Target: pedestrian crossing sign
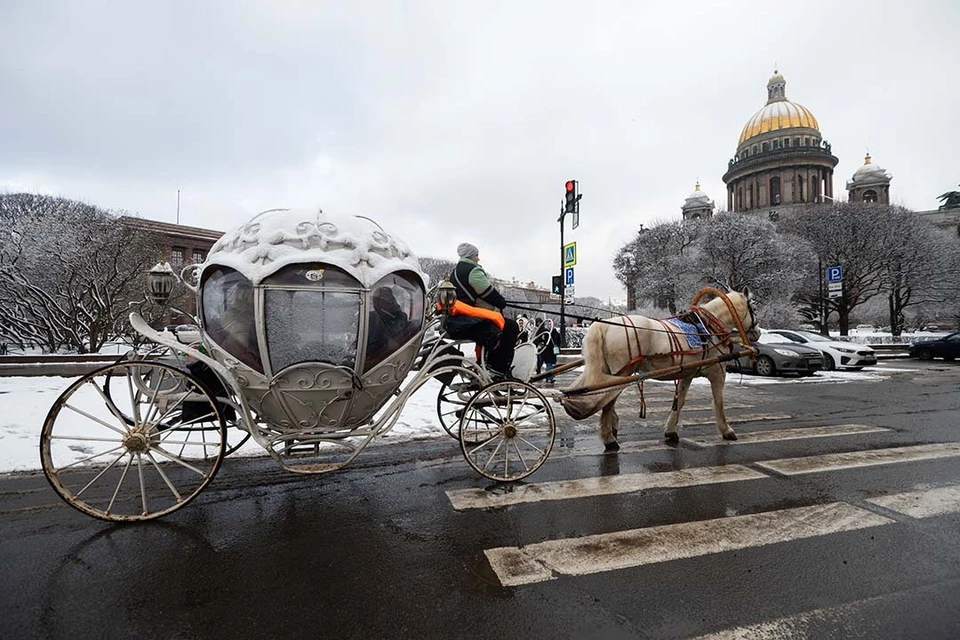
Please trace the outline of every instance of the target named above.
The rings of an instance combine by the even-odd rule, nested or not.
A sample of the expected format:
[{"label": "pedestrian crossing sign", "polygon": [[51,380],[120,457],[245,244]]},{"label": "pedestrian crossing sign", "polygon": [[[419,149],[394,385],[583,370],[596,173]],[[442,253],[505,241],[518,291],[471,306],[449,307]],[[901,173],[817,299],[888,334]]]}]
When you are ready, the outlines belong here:
[{"label": "pedestrian crossing sign", "polygon": [[577,262],[576,247],[576,242],[567,244],[563,248],[563,267],[570,267],[575,266]]}]

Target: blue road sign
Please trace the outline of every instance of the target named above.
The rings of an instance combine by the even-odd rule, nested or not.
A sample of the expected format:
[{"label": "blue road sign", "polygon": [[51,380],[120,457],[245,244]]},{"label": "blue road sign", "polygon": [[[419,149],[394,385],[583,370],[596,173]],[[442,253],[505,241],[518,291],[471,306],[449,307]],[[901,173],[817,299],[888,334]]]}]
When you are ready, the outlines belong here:
[{"label": "blue road sign", "polygon": [[563,248],[563,267],[570,267],[575,266],[577,262],[576,247],[576,242],[567,244]]},{"label": "blue road sign", "polygon": [[827,268],[827,278],[828,282],[842,282],[842,266],[831,266]]},{"label": "blue road sign", "polygon": [[565,270],[565,285],[569,286],[570,285],[574,285],[574,267],[567,267]]}]

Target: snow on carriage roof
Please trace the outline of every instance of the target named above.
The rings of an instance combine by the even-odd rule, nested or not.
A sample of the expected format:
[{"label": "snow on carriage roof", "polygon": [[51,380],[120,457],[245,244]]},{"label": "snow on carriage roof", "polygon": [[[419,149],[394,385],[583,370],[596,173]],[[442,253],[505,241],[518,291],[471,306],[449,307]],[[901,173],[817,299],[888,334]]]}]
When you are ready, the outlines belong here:
[{"label": "snow on carriage roof", "polygon": [[315,261],[339,267],[356,277],[365,287],[371,287],[388,274],[402,270],[414,271],[428,286],[428,276],[421,271],[418,260],[405,242],[373,220],[361,216],[329,214],[319,209],[275,209],[262,212],[239,227],[225,234],[211,249],[204,268],[214,264],[234,268],[256,284],[282,267],[290,264]]}]

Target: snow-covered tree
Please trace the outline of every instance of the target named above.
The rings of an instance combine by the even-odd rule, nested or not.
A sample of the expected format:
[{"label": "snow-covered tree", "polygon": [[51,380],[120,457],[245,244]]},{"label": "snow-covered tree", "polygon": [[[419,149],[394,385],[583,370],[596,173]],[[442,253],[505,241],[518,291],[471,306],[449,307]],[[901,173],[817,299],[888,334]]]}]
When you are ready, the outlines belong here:
[{"label": "snow-covered tree", "polygon": [[29,194],[2,194],[0,198],[0,217],[5,223],[0,240],[0,340],[20,345],[36,344],[51,352],[64,348],[81,352],[98,351],[106,341],[118,336],[129,312],[129,302],[142,298],[144,274],[153,261],[155,243],[145,234],[119,224],[114,216],[93,206],[61,198]]},{"label": "snow-covered tree", "polygon": [[671,313],[676,313],[679,301],[690,293],[693,269],[691,247],[696,240],[700,224],[673,222],[659,224],[649,229],[643,229],[617,252],[613,264],[615,276],[624,286],[633,291],[637,298],[651,301],[659,307],[669,309]]},{"label": "snow-covered tree", "polygon": [[714,216],[703,223],[696,251],[695,266],[704,284],[736,290],[749,286],[758,298],[769,302],[789,300],[801,281],[804,273],[809,272],[814,258],[810,246],[800,238],[787,233],[780,233],[772,222],[758,217],[732,214]]},{"label": "snow-covered tree", "polygon": [[886,284],[890,257],[895,253],[898,242],[897,236],[899,231],[891,207],[873,203],[850,202],[806,208],[781,227],[794,231],[809,242],[824,268],[839,264],[843,270],[843,296],[824,301],[828,314],[836,311],[841,335],[847,335],[853,310],[873,297],[882,293]]}]

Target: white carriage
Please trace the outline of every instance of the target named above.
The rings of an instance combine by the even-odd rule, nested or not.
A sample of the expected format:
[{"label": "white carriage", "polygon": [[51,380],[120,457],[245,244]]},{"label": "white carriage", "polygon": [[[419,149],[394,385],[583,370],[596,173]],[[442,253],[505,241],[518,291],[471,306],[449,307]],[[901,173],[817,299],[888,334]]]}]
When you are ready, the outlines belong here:
[{"label": "white carriage", "polygon": [[[301,210],[272,210],[260,214],[216,243],[205,262],[182,270],[181,281],[196,293],[201,343],[190,347],[154,330],[139,314],[130,315],[133,328],[160,347],[148,353],[136,354],[77,379],[55,402],[44,423],[40,442],[43,470],[56,492],[72,506],[94,517],[114,521],[144,520],[164,516],[191,501],[210,483],[225,457],[251,437],[287,470],[318,475],[344,467],[374,439],[393,428],[410,396],[430,380],[440,380],[436,411],[444,429],[459,440],[464,459],[481,475],[500,482],[525,478],[543,464],[553,446],[556,422],[549,401],[540,390],[525,380],[493,381],[483,366],[443,333],[443,312],[453,304],[453,287],[435,287],[438,310],[428,304],[427,282],[415,256],[401,240],[370,219]],[[177,276],[158,268],[148,278],[148,295],[159,301],[166,299]]]}]

